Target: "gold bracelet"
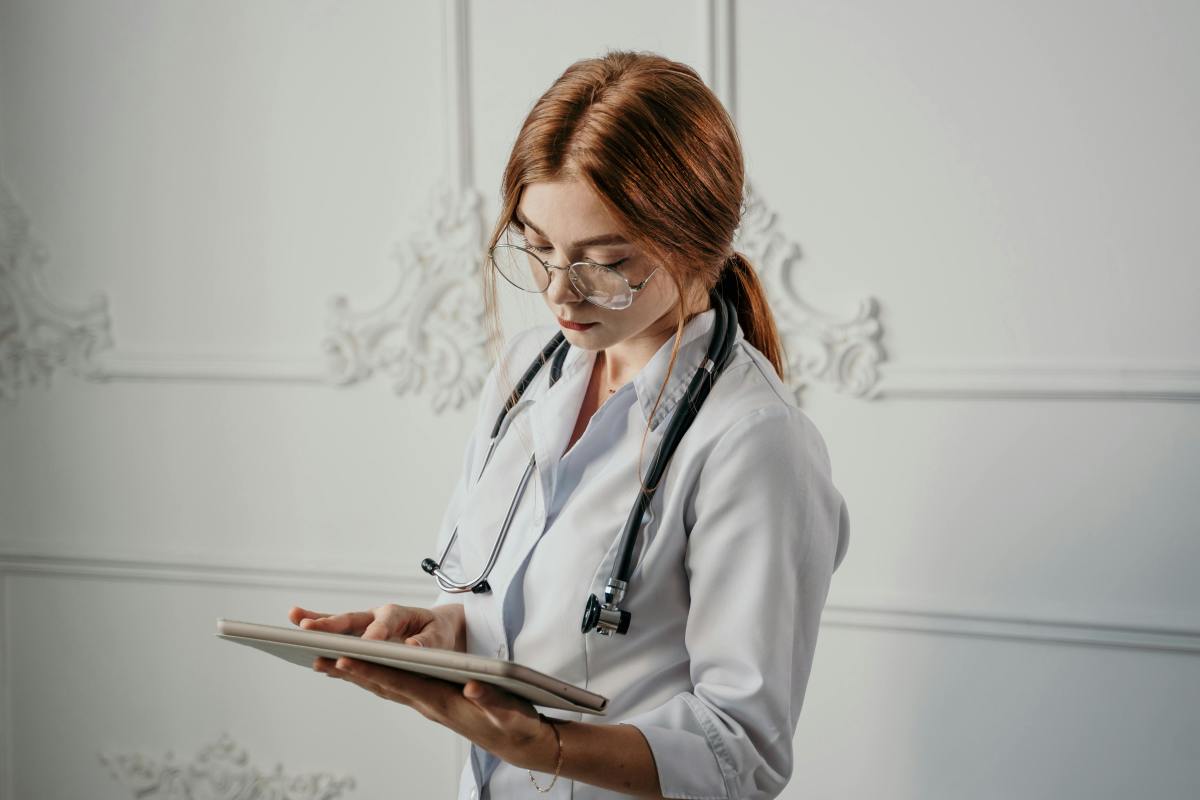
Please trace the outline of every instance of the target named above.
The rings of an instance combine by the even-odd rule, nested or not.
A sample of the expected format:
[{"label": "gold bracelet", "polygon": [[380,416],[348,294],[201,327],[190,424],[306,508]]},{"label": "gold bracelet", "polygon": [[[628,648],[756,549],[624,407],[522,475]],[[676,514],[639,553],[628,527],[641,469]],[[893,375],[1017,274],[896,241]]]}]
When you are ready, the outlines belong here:
[{"label": "gold bracelet", "polygon": [[553,719],[544,715],[539,712],[539,719],[549,724],[554,732],[558,751],[557,755],[557,759],[552,780],[545,788],[541,787],[537,782],[531,769],[529,772],[529,777],[535,789],[540,793],[548,793],[557,780],[563,761],[563,756],[560,732]]}]

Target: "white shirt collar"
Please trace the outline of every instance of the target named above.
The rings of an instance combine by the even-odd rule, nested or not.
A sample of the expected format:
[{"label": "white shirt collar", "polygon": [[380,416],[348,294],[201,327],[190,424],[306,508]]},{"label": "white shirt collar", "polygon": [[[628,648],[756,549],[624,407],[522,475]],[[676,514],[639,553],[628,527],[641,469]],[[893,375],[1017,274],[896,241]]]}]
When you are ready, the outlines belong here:
[{"label": "white shirt collar", "polygon": [[[650,422],[650,429],[655,430],[662,421],[669,417],[678,401],[682,398],[693,376],[703,361],[708,347],[709,335],[715,323],[716,310],[711,308],[693,316],[684,324],[679,351],[666,388],[651,421],[650,415],[667,372],[675,336],[669,337],[636,375],[632,381],[644,419]],[[565,359],[559,381],[549,391],[556,392],[565,384],[573,383],[581,369],[589,376],[597,352],[574,347]],[[739,324],[737,339],[742,339],[743,335]]]}]

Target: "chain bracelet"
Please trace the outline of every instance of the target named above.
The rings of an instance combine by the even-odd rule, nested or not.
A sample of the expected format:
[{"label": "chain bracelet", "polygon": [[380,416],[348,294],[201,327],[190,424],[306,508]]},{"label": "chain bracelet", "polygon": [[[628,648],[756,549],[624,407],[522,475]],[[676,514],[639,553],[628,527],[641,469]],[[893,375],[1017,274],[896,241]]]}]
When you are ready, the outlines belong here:
[{"label": "chain bracelet", "polygon": [[561,738],[560,732],[555,720],[540,713],[538,718],[550,725],[554,733],[558,752],[553,777],[550,783],[545,787],[540,786],[537,782],[532,770],[528,770],[530,780],[536,790],[540,793],[548,793],[556,782],[563,762],[563,756]]}]

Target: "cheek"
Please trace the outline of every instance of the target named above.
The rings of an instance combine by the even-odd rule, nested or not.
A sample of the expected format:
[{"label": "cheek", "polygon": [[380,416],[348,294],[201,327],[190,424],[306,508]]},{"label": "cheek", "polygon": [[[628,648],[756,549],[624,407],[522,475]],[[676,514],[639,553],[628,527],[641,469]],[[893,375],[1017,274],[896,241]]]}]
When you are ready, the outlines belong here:
[{"label": "cheek", "polygon": [[661,269],[643,291],[644,299],[651,301],[662,312],[670,308],[678,298],[678,292],[671,281],[671,277]]},{"label": "cheek", "polygon": [[678,299],[678,294],[673,285],[665,279],[662,284],[656,287],[652,294],[648,285],[634,305],[635,309],[641,302],[641,307],[637,312],[644,325],[648,325],[659,319],[674,307]]}]

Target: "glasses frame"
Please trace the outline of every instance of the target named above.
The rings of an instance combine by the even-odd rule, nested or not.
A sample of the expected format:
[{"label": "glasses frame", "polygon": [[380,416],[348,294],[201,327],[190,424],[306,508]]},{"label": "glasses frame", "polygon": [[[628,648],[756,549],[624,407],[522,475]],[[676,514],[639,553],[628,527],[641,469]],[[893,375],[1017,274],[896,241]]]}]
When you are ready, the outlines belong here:
[{"label": "glasses frame", "polygon": [[[595,306],[609,310],[625,310],[631,306],[639,293],[658,270],[658,265],[639,283],[633,284],[614,267],[589,260],[573,262],[565,267],[552,264],[544,259],[537,253],[522,245],[501,242],[493,246],[488,252],[488,259],[495,271],[508,283],[521,291],[542,294],[548,290],[552,281],[552,270],[557,269],[565,271],[574,290],[586,301]],[[630,290],[630,300],[627,305],[618,307],[607,306],[591,300],[580,286],[576,266],[602,267],[622,280]],[[527,289],[508,278],[496,263],[494,256],[495,250],[500,247],[511,248],[522,251],[540,263],[547,272],[547,286],[542,289]]]}]

